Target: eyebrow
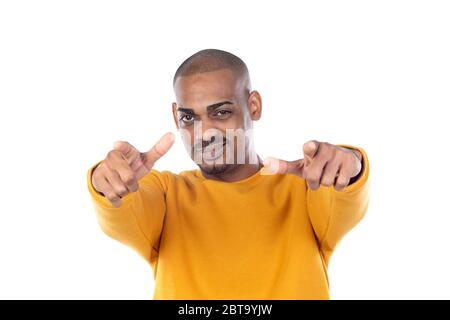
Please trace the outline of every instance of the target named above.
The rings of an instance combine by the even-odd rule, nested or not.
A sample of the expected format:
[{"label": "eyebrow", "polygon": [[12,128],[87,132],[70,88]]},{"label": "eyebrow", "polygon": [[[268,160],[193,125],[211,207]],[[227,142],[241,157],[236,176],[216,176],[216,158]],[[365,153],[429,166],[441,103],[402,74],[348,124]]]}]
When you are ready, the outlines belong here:
[{"label": "eyebrow", "polygon": [[[206,108],[208,112],[214,111],[216,109],[224,105],[231,104],[233,104],[233,102],[227,101],[223,101],[207,106]],[[177,111],[185,113],[191,115],[195,115],[195,112],[192,110],[194,109],[178,107],[177,110]]]}]

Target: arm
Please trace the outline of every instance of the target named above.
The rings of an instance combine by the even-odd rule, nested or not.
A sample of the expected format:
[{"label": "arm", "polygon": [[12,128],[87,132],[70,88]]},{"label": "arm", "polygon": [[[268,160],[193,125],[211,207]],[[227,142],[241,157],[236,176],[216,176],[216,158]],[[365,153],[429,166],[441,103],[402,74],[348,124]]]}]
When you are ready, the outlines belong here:
[{"label": "arm", "polygon": [[339,191],[332,187],[321,187],[316,190],[307,189],[307,206],[310,219],[321,251],[327,265],[333,251],[338,243],[344,236],[348,232],[362,219],[366,212],[369,202],[369,164],[367,155],[363,149],[344,145],[339,146],[357,150],[362,157],[362,168],[359,174],[343,189]]},{"label": "arm", "polygon": [[165,196],[167,185],[162,173],[152,169],[155,162],[167,152],[174,143],[174,135],[168,132],[147,152],[143,153],[127,142],[119,141],[114,144],[114,149],[109,151],[105,159],[88,170],[87,179],[88,189],[90,193],[100,226],[107,235],[133,248],[148,261],[152,262],[157,253],[166,209]]},{"label": "arm", "polygon": [[156,170],[152,169],[146,176],[139,181],[139,189],[135,192],[130,193],[123,197],[121,206],[117,207],[113,206],[109,200],[100,193],[95,190],[92,183],[92,173],[98,164],[88,170],[87,179],[88,188],[100,227],[110,237],[132,248],[136,251],[145,259],[151,263],[158,252],[159,239],[162,229],[166,209],[165,200],[165,194],[162,174]]},{"label": "arm", "polygon": [[297,175],[305,180],[306,192],[306,203],[309,216],[320,249],[327,265],[330,257],[340,239],[361,220],[367,210],[369,198],[369,164],[367,156],[364,150],[346,145],[336,145],[312,140],[304,144],[303,148],[304,158],[299,160],[289,161],[272,158],[267,158],[264,162],[265,170],[262,174],[283,173],[289,173]]}]

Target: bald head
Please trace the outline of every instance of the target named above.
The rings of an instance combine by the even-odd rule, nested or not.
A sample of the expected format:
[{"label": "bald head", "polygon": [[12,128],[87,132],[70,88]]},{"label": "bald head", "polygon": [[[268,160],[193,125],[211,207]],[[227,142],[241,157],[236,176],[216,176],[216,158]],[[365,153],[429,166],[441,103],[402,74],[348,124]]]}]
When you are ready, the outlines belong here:
[{"label": "bald head", "polygon": [[235,77],[236,81],[244,81],[248,90],[250,90],[250,81],[249,72],[247,67],[243,60],[231,53],[222,50],[214,49],[205,49],[194,54],[185,60],[178,68],[174,76],[173,81],[174,87],[178,77],[185,77],[203,73],[226,69],[231,71]]},{"label": "bald head", "polygon": [[[242,167],[243,163],[226,163],[226,159],[238,159],[238,146],[243,146],[243,152],[241,153],[248,162],[255,157],[252,134],[253,121],[257,121],[261,114],[261,97],[256,90],[251,90],[249,73],[246,64],[238,57],[228,52],[215,49],[206,49],[198,52],[186,59],[178,68],[173,79],[173,86],[177,102],[172,102],[172,110],[175,123],[181,134],[183,142],[191,157],[195,162],[200,154],[201,163],[197,163],[204,174],[209,175],[229,175]],[[224,150],[219,153],[206,151],[207,145],[226,146]],[[232,137],[225,137],[232,131]]]}]

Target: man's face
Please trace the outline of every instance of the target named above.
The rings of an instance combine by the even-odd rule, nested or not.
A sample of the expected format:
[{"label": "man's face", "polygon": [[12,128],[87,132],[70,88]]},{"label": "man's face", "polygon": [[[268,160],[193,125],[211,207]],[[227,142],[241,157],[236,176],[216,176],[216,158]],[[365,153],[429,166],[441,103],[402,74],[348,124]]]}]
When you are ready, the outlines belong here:
[{"label": "man's face", "polygon": [[173,103],[173,115],[185,146],[191,157],[203,171],[209,174],[220,174],[226,172],[230,172],[240,164],[249,162],[248,151],[252,141],[252,121],[257,120],[249,108],[249,103],[253,105],[254,99],[249,99],[258,93],[249,93],[245,79],[237,79],[231,70],[224,69],[215,71],[186,76],[178,78],[174,87],[177,103]]}]

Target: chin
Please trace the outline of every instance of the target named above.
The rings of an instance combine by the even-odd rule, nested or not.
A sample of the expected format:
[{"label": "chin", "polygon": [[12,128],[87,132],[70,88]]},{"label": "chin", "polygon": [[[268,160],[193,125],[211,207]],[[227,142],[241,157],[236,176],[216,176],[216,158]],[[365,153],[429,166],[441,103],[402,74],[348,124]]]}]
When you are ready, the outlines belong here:
[{"label": "chin", "polygon": [[226,164],[201,164],[199,166],[202,172],[204,172],[207,174],[212,175],[216,175],[221,174],[226,172],[230,169],[230,165]]}]

